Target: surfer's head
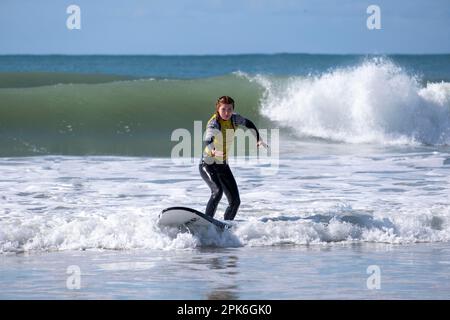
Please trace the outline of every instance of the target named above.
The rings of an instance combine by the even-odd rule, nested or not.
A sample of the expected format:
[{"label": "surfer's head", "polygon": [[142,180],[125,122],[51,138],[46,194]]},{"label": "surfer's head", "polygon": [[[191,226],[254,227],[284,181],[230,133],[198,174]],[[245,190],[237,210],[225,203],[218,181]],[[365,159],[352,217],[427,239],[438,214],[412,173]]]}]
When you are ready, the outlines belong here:
[{"label": "surfer's head", "polygon": [[218,116],[224,120],[229,120],[231,117],[234,110],[234,101],[231,97],[227,96],[222,96],[217,100],[216,105],[216,112]]}]

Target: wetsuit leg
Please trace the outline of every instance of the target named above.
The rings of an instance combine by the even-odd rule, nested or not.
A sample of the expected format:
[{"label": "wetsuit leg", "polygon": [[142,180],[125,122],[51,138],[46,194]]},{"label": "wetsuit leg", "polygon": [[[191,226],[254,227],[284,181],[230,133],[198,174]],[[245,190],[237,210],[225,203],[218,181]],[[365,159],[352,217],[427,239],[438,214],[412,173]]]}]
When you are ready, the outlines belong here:
[{"label": "wetsuit leg", "polygon": [[217,173],[216,165],[214,164],[209,165],[205,163],[201,163],[199,166],[200,175],[207,184],[211,190],[211,195],[206,208],[205,214],[212,217],[214,216],[218,205],[222,197],[223,193],[223,189]]},{"label": "wetsuit leg", "polygon": [[225,220],[233,220],[237,212],[240,205],[240,198],[238,189],[237,184],[233,175],[228,165],[227,164],[223,165],[219,171],[219,178],[226,196],[229,204],[225,212],[224,217]]}]

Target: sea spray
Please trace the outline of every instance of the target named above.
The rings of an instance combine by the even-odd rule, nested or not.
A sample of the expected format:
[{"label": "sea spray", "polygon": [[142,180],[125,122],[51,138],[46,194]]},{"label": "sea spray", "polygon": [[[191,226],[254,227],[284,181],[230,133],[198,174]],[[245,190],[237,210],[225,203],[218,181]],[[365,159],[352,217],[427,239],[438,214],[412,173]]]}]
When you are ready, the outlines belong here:
[{"label": "sea spray", "polygon": [[444,145],[450,144],[450,84],[445,82],[421,84],[418,78],[387,59],[376,58],[367,60],[360,65],[332,70],[319,75],[303,77],[292,77],[288,80],[276,82],[265,76],[247,77],[266,88],[261,107],[262,114],[282,127],[291,129],[299,138],[312,137],[347,143],[371,143],[385,145],[409,144]]}]

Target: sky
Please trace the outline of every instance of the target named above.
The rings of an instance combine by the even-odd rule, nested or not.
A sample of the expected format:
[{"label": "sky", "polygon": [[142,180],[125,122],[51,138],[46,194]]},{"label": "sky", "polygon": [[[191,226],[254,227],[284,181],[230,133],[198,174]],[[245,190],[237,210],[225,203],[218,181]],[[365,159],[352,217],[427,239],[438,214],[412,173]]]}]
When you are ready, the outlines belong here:
[{"label": "sky", "polygon": [[[279,53],[367,54],[413,54],[450,53],[450,0],[225,0],[38,0],[0,0],[0,54],[160,54],[181,55]],[[70,30],[65,23],[70,15],[65,11],[73,3],[80,8],[81,29]],[[367,19],[372,15],[367,13],[369,5],[377,5],[380,9],[381,29],[368,30]]]}]

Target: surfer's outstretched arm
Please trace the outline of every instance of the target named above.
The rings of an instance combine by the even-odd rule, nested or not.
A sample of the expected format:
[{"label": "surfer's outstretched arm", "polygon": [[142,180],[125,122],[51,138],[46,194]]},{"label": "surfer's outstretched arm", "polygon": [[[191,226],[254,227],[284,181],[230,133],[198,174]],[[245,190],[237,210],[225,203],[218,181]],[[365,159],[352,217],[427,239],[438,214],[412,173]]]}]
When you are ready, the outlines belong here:
[{"label": "surfer's outstretched arm", "polygon": [[214,153],[215,148],[214,141],[214,136],[218,133],[220,133],[220,128],[217,122],[218,121],[209,121],[207,125],[204,142],[203,149],[203,151],[206,147],[209,151],[209,152]]},{"label": "surfer's outstretched arm", "polygon": [[256,137],[258,143],[261,140],[259,132],[257,128],[254,123],[250,120],[249,119],[245,119],[244,125],[246,128],[255,130]]},{"label": "surfer's outstretched arm", "polygon": [[255,136],[256,134],[257,144],[258,146],[262,145],[263,146],[266,148],[267,148],[267,144],[263,142],[263,141],[257,128],[254,123],[250,120],[236,113],[232,116],[236,116],[235,117],[236,124],[244,126],[249,129],[255,130],[254,131]]}]

